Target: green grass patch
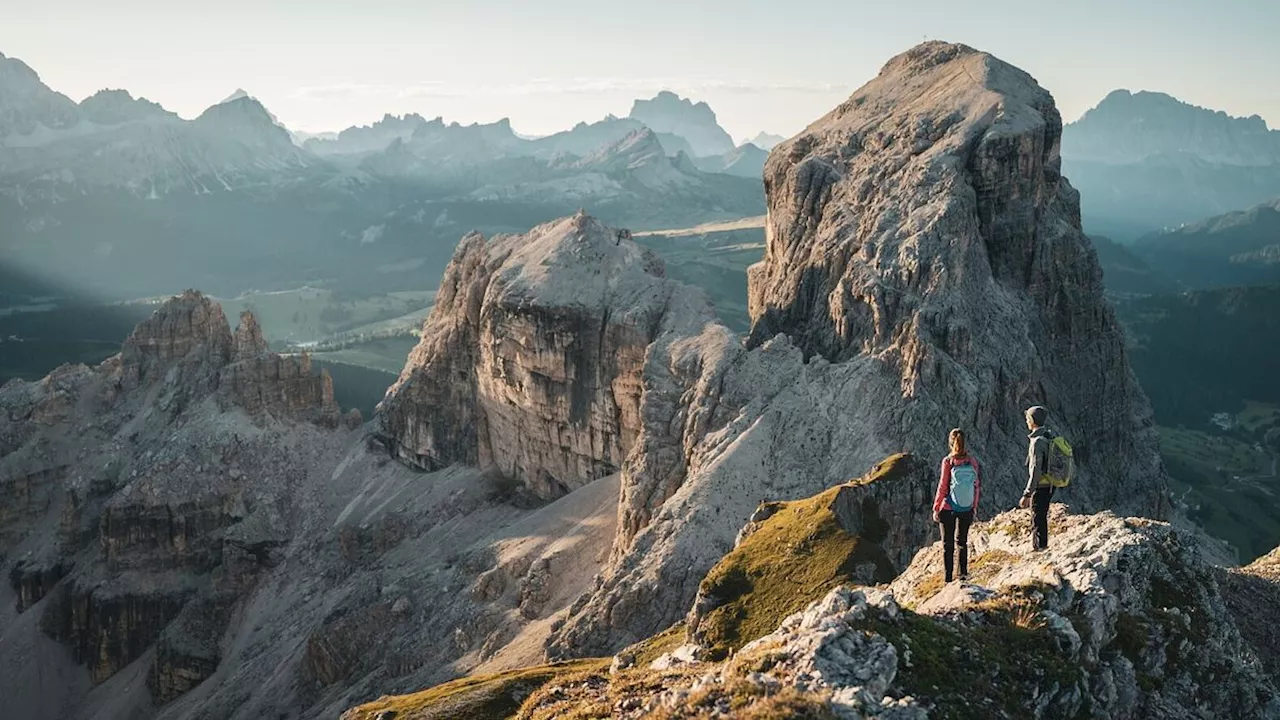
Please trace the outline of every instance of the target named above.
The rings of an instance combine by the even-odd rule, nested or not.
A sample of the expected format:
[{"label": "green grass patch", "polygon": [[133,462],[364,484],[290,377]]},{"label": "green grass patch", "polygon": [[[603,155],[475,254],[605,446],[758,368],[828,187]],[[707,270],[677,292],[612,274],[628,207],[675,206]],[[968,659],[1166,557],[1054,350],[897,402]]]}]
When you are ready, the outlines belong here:
[{"label": "green grass patch", "polygon": [[1246,401],[1244,409],[1236,415],[1236,421],[1239,426],[1254,436],[1260,437],[1267,431],[1274,428],[1280,427],[1280,407],[1269,404],[1250,401]]},{"label": "green grass patch", "polygon": [[[526,701],[515,716],[519,720],[602,720],[619,716],[617,708],[631,705],[633,710],[668,688],[689,685],[707,668],[688,668],[656,671],[638,667],[611,675],[605,671],[596,671],[563,678],[545,685]],[[761,685],[735,675],[728,678],[727,682],[709,684],[687,694],[674,706],[661,705],[649,709],[642,715],[647,720],[689,720],[717,717],[730,717],[740,720],[837,720],[825,695],[786,687],[771,691]]]},{"label": "green grass patch", "polygon": [[1061,688],[1080,682],[1085,672],[1066,658],[1039,617],[1035,604],[1028,601],[1011,601],[999,608],[990,608],[979,625],[945,621],[904,610],[899,621],[872,620],[865,629],[879,633],[896,646],[900,660],[895,686],[900,690],[934,705],[943,717],[964,720],[985,720],[995,717],[1024,717],[1026,701],[1035,691],[1046,692],[1055,684]]},{"label": "green grass patch", "polygon": [[[866,530],[861,538],[842,529],[834,509],[843,486],[836,486],[811,498],[785,503],[739,546],[724,557],[704,578],[699,592],[717,600],[719,605],[704,616],[697,627],[696,639],[710,650],[710,658],[719,659],[749,642],[774,631],[785,617],[801,610],[837,586],[851,582],[855,568],[870,563],[876,567],[876,581],[889,581],[894,570],[877,542],[883,538],[885,529],[872,504],[865,500],[862,508]],[[870,473],[847,484],[858,485],[874,482],[891,482],[904,473],[910,461],[906,455],[896,455],[877,465]]]},{"label": "green grass patch", "polygon": [[686,635],[686,627],[683,622],[679,622],[661,633],[628,647],[624,652],[634,655],[634,667],[645,667],[662,655],[675,649],[684,643]]},{"label": "green grass patch", "polygon": [[515,714],[524,700],[539,688],[553,679],[579,673],[607,670],[611,659],[580,660],[525,668],[490,675],[462,678],[413,694],[387,697],[356,707],[351,711],[353,720],[378,720],[383,712],[391,711],[395,720],[506,720]]}]

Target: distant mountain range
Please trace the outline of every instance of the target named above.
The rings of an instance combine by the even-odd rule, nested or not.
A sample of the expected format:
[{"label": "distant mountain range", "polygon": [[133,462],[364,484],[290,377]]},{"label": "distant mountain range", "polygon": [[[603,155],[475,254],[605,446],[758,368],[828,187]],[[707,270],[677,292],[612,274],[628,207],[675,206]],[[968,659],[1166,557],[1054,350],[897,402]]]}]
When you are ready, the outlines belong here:
[{"label": "distant mountain range", "polygon": [[1192,289],[1280,282],[1280,197],[1246,210],[1232,212],[1189,224],[1173,230],[1145,235],[1134,243],[1133,250],[1155,270],[1169,277],[1177,278]]},{"label": "distant mountain range", "polygon": [[1280,196],[1280,131],[1270,130],[1260,116],[1241,118],[1188,104],[1162,93],[1118,90],[1107,95],[1100,104],[1064,128],[1062,143],[1063,172],[1082,194],[1082,214],[1086,230],[1125,242],[1155,230],[1170,229],[1208,217],[1247,208]]},{"label": "distant mountain range", "polygon": [[[640,228],[675,227],[762,213],[762,151],[750,145],[736,149],[708,106],[665,93],[637,102],[631,118],[610,117],[535,140],[516,135],[509,121],[466,126],[410,114],[328,135],[303,136],[291,133],[258,101],[242,89],[190,121],[126,90],[104,90],[78,103],[46,86],[27,64],[0,55],[0,264],[110,298],[175,292],[189,285],[224,293],[320,282],[356,290],[373,284],[383,291],[434,282],[464,231],[515,232],[584,207],[613,223]],[[417,267],[412,275],[388,275],[387,267]]]},{"label": "distant mountain range", "polygon": [[761,177],[768,152],[753,144],[747,143],[732,150],[721,156],[716,156],[701,158],[697,161],[697,166],[704,171],[729,174],[744,177]]}]

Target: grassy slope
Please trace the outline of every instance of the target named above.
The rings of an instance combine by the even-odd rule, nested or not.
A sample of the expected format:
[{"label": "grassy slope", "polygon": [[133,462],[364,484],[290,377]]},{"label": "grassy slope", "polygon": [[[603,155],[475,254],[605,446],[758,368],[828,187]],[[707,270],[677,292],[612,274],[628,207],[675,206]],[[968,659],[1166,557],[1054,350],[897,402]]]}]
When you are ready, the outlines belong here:
[{"label": "grassy slope", "polygon": [[463,678],[416,693],[402,696],[388,696],[357,707],[344,714],[343,720],[377,720],[383,712],[392,711],[396,720],[505,720],[516,712],[524,698],[553,678],[608,667],[608,659],[589,659],[524,668],[486,676]]},{"label": "grassy slope", "polygon": [[[843,530],[835,513],[836,499],[845,486],[838,486],[806,499],[778,504],[780,508],[710,570],[700,585],[700,595],[718,600],[719,604],[701,619],[696,635],[698,642],[710,649],[712,658],[719,658],[776,629],[784,618],[800,610],[835,587],[850,582],[854,565],[871,562],[881,569],[881,581],[889,580],[883,551],[877,545],[884,537],[877,532],[861,538]],[[893,483],[905,473],[906,455],[892,456],[863,477],[848,484],[855,485],[877,482]]]}]

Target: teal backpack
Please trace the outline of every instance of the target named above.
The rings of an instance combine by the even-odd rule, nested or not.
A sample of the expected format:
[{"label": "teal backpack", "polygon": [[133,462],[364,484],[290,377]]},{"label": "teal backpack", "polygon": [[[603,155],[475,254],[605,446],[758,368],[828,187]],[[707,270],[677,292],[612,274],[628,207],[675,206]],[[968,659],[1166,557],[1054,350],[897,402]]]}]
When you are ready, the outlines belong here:
[{"label": "teal backpack", "polygon": [[948,502],[953,512],[962,513],[972,510],[976,496],[976,488],[978,480],[978,472],[970,457],[958,464],[954,460],[951,468],[950,489],[948,496]]}]

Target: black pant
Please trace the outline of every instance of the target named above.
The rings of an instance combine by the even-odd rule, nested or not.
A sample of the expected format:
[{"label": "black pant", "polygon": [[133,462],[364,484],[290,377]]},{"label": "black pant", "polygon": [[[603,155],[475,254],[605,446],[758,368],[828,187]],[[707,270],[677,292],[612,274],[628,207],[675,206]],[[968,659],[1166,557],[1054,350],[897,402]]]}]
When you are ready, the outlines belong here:
[{"label": "black pant", "polygon": [[953,578],[954,552],[957,544],[959,548],[959,571],[961,576],[968,576],[968,533],[973,520],[973,511],[956,513],[948,509],[942,509],[939,514],[939,522],[944,548],[945,581],[950,582]]},{"label": "black pant", "polygon": [[1055,489],[1051,486],[1039,487],[1035,490],[1032,498],[1033,516],[1033,548],[1038,549],[1048,548],[1048,514],[1051,498]]}]

